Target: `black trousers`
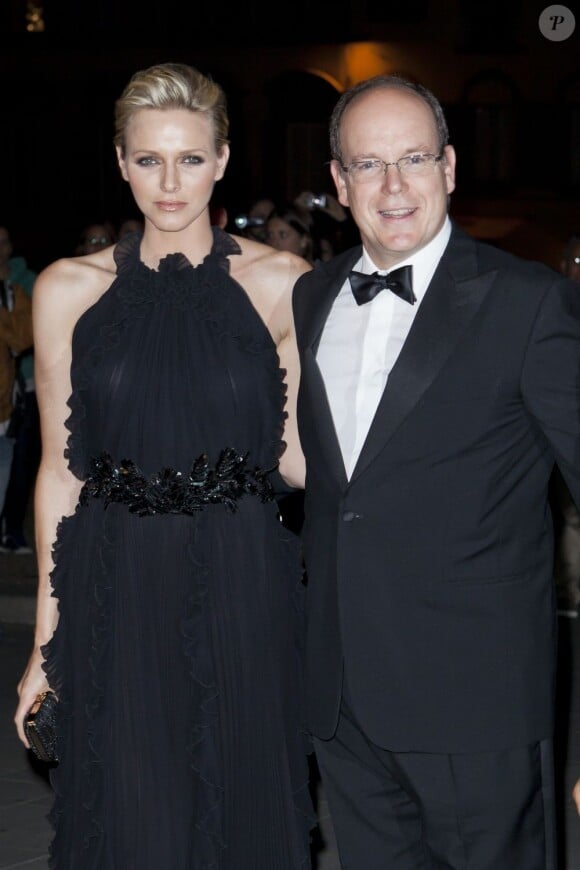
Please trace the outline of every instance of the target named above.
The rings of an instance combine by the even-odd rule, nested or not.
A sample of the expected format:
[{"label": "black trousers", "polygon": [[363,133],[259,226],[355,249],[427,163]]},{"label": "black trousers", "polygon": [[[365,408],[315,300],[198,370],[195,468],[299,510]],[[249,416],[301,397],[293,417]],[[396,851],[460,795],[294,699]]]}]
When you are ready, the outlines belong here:
[{"label": "black trousers", "polygon": [[314,743],[323,785],[336,835],[342,870],[557,870],[552,740],[496,752],[451,755],[414,752],[393,752],[371,743],[362,731],[348,703],[343,701],[337,732],[331,740],[315,739]]}]

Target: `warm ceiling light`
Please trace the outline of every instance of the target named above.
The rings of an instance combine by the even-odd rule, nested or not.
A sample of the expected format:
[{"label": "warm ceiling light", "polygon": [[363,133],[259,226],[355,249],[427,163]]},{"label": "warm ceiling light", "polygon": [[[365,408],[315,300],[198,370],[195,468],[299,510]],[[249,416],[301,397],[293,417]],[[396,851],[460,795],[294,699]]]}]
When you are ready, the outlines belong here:
[{"label": "warm ceiling light", "polygon": [[43,17],[43,8],[41,3],[36,0],[28,0],[27,4],[26,19],[26,30],[29,32],[43,32],[45,28]]}]

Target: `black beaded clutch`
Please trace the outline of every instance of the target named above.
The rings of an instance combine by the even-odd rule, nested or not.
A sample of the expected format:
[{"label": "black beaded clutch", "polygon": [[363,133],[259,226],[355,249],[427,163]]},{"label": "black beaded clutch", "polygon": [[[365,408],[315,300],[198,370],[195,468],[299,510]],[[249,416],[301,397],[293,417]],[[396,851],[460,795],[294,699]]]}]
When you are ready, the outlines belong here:
[{"label": "black beaded clutch", "polygon": [[29,712],[24,724],[24,730],[31,749],[35,756],[42,761],[52,763],[58,762],[58,756],[56,726],[56,720],[58,701],[55,694],[51,690],[38,695],[35,702]]}]

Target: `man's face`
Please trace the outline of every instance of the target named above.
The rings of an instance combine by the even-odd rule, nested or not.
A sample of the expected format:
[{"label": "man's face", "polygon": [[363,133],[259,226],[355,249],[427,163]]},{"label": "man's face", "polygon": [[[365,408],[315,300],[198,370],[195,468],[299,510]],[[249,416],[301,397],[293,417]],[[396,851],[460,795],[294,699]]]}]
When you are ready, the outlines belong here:
[{"label": "man's face", "polygon": [[[455,189],[455,151],[450,145],[445,147],[443,160],[435,164],[426,175],[406,176],[394,166],[389,166],[387,172],[370,181],[356,182],[332,160],[331,169],[340,203],[349,207],[361,234],[362,241],[378,268],[388,269],[423,247],[435,236],[443,224],[447,213],[448,195]],[[414,94],[395,88],[382,88],[363,94],[347,108],[342,120],[340,138],[344,165],[365,159],[378,158],[389,164],[409,155],[420,153],[439,154],[438,133],[430,107]]]}]

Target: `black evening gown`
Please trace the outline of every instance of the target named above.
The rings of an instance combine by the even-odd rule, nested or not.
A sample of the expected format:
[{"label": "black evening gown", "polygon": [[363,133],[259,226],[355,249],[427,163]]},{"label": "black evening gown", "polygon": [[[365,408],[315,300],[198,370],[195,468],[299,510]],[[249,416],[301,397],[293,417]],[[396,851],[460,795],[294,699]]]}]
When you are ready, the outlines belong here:
[{"label": "black evening gown", "polygon": [[164,258],[156,272],[139,261],[140,235],[130,235],[116,246],[117,275],[109,290],[79,318],[74,334],[67,460],[74,474],[86,482],[74,514],[61,520],[54,549],[53,591],[59,602],[59,625],[45,651],[48,679],[60,698],[60,763],[50,773],[56,799],[50,816],[55,832],[50,851],[50,868],[62,870],[291,870],[309,867],[309,834],[313,821],[307,770],[308,743],[301,723],[300,684],[303,585],[297,539],[281,524],[268,482],[282,450],[285,390],[275,345],[243,289],[230,277],[228,256],[240,253],[236,241],[215,228],[212,251],[197,268],[179,253]]}]

